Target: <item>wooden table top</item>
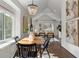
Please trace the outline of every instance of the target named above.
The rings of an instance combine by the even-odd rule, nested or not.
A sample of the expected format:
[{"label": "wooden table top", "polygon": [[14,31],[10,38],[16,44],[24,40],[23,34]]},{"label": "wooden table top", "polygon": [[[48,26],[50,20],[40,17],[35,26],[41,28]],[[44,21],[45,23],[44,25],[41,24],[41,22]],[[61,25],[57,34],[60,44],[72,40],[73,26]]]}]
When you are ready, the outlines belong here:
[{"label": "wooden table top", "polygon": [[27,37],[28,38],[24,38],[17,42],[20,44],[26,44],[24,45],[29,44],[34,44],[34,43],[38,45],[40,45],[44,44],[45,41],[44,38],[38,37],[36,37],[32,40],[34,41],[29,41],[31,40]]}]

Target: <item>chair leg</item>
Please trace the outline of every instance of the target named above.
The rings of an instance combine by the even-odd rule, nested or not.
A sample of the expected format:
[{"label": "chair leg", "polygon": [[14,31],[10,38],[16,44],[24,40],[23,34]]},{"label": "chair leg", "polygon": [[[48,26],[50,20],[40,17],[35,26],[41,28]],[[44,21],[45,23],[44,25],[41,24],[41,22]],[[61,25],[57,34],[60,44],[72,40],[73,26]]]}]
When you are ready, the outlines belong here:
[{"label": "chair leg", "polygon": [[46,50],[48,54],[50,59],[50,55],[48,49],[46,49]]},{"label": "chair leg", "polygon": [[40,50],[40,58],[42,58],[42,55],[45,49],[44,48],[41,52]]},{"label": "chair leg", "polygon": [[[49,57],[50,59],[50,55],[48,49],[45,50],[47,51]],[[43,51],[41,53],[41,58],[42,56],[42,55],[45,49],[43,49]]]},{"label": "chair leg", "polygon": [[18,46],[18,57],[22,58],[21,57],[21,50]]}]

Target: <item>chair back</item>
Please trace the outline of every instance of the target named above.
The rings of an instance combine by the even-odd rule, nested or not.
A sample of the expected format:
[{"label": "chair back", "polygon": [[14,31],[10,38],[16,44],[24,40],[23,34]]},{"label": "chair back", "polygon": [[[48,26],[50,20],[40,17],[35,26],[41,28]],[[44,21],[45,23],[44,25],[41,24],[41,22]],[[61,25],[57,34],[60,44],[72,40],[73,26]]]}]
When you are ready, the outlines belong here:
[{"label": "chair back", "polygon": [[45,33],[44,32],[40,32],[39,35],[40,36],[44,37],[45,35]]},{"label": "chair back", "polygon": [[32,44],[26,45],[19,44],[20,52],[21,57],[24,58],[32,58],[33,56],[33,58],[37,57],[37,49],[36,44]]},{"label": "chair back", "polygon": [[54,38],[54,33],[47,33],[47,37],[50,38]]},{"label": "chair back", "polygon": [[19,37],[20,36],[16,36],[15,38],[14,36],[15,42],[18,42],[20,40]]},{"label": "chair back", "polygon": [[39,33],[34,33],[35,36],[39,36]]},{"label": "chair back", "polygon": [[44,49],[47,48],[48,48],[49,43],[50,39],[46,39],[48,40],[45,40],[44,45]]}]

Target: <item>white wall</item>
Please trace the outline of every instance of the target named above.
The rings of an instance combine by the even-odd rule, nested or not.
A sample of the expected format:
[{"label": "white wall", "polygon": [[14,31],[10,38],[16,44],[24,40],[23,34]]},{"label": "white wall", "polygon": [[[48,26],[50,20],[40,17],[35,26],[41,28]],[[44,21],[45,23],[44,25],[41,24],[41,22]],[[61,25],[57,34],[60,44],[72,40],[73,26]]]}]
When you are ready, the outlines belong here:
[{"label": "white wall", "polygon": [[57,27],[59,24],[60,19],[58,17],[57,19],[57,15],[56,17],[54,13],[53,15],[53,12],[48,8],[47,7],[44,11],[34,17],[33,17],[32,21],[33,19],[33,24],[38,30],[39,28],[39,24],[41,23],[42,24],[46,23],[44,24],[49,23],[50,25],[50,23],[54,25],[54,31],[52,28],[52,32],[54,32],[56,36],[58,36],[58,32]]},{"label": "white wall", "polygon": [[[20,23],[18,23],[20,26],[20,33],[22,36],[23,32],[23,16],[27,16],[28,14],[27,10],[23,8],[23,6],[17,1],[19,0],[15,1],[17,0],[12,0],[13,3],[19,8],[21,13],[20,13],[19,17],[20,15],[19,19],[20,17]],[[18,15],[18,11],[16,11],[17,17]],[[17,22],[18,22],[18,21],[17,20]]]},{"label": "white wall", "polygon": [[[37,21],[33,20],[33,24],[36,29],[37,29],[41,28],[39,26],[39,24],[52,24],[54,27],[54,31],[52,28],[52,32],[54,32],[55,36],[58,36],[58,32],[57,27],[59,25],[59,21],[53,21],[53,19],[48,16],[44,15],[42,16],[37,19],[35,20]],[[51,29],[51,28],[50,27],[50,29]]]},{"label": "white wall", "polygon": [[[21,23],[23,19],[23,15],[24,16],[26,12],[22,7],[22,6],[19,5],[18,7],[18,3],[16,4],[15,5],[12,1],[14,0],[10,1],[12,0],[0,0],[0,5],[5,6],[5,8],[6,8],[11,11],[14,15],[14,26],[13,30],[15,30],[13,32],[14,36],[19,35],[17,36],[21,36],[21,32],[22,28],[21,30],[22,26],[22,23]],[[0,58],[12,58],[14,55],[16,51],[16,44],[14,43],[14,39],[12,38],[9,39],[12,41],[8,41],[2,44],[0,44]]]},{"label": "white wall", "polygon": [[55,36],[59,36],[59,30],[57,28],[60,23],[57,21],[55,21],[53,22],[54,26],[54,32]]},{"label": "white wall", "polygon": [[12,58],[14,56],[16,49],[16,43],[15,45],[14,40],[10,41],[8,41],[8,42],[1,45],[0,43],[0,58]]},{"label": "white wall", "polygon": [[61,42],[63,47],[66,49],[72,54],[77,57],[79,57],[79,47],[69,43],[66,41],[66,12],[65,14],[66,10],[66,7],[65,0],[62,0],[62,18],[61,16],[62,24],[62,38]]},{"label": "white wall", "polygon": [[6,4],[3,0],[0,0],[0,6],[4,6],[4,8],[5,8],[12,13],[14,13],[15,9],[13,9],[10,5]]}]

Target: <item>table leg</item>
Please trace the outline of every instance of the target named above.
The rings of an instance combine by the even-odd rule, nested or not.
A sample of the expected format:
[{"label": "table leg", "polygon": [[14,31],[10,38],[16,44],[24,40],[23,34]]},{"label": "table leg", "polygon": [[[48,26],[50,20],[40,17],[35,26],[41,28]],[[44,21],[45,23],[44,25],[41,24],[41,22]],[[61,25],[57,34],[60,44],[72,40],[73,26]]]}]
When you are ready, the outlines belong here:
[{"label": "table leg", "polygon": [[42,58],[41,46],[40,44],[39,50],[40,54],[40,58]]},{"label": "table leg", "polygon": [[37,47],[38,49],[39,57],[42,58],[41,46],[42,45],[38,45]]}]

